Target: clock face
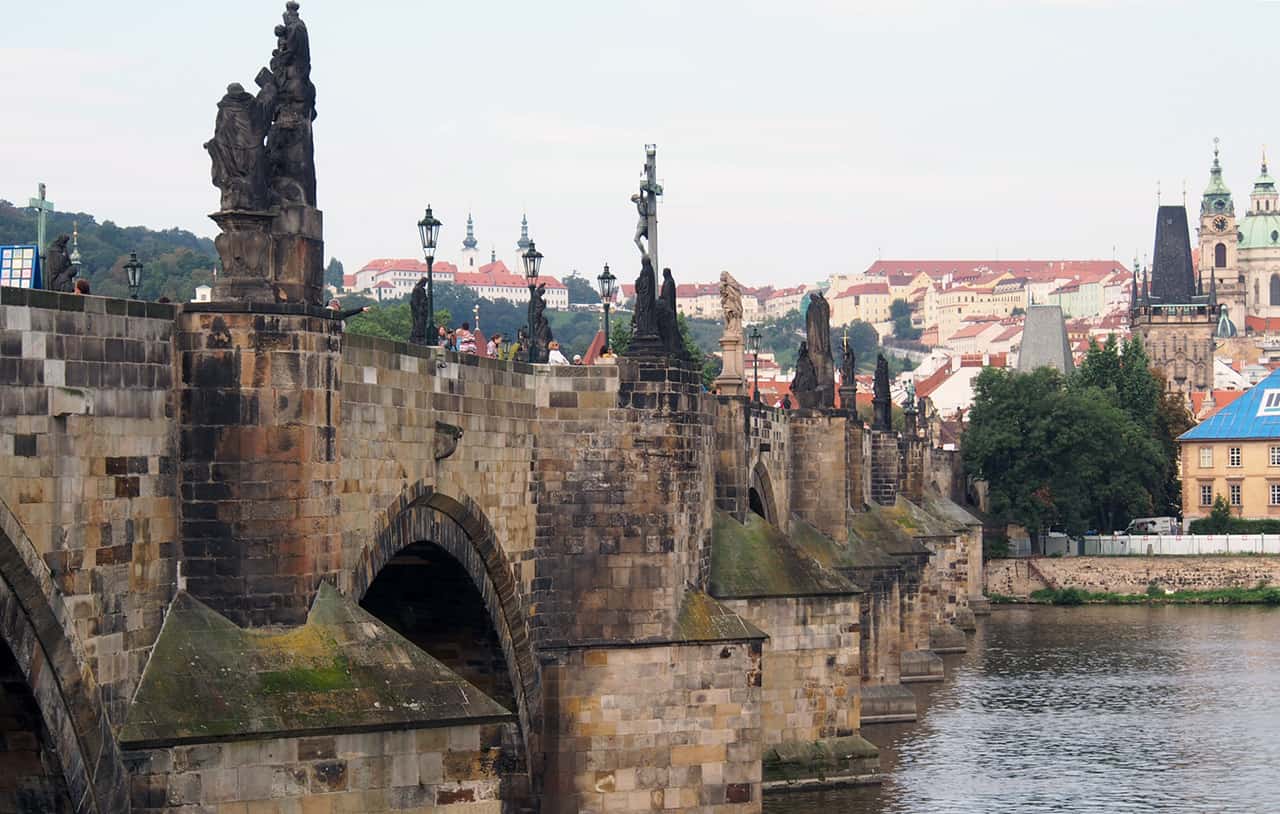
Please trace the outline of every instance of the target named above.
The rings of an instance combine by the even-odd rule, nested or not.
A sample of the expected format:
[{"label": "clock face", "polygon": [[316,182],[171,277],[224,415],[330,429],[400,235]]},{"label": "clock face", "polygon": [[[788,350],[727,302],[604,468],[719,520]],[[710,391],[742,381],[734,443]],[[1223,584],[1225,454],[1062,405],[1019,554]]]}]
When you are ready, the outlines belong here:
[{"label": "clock face", "polygon": [[1227,219],[1223,216],[1219,216],[1214,219],[1213,224],[1214,228],[1219,232],[1222,232],[1226,230],[1228,223]]}]

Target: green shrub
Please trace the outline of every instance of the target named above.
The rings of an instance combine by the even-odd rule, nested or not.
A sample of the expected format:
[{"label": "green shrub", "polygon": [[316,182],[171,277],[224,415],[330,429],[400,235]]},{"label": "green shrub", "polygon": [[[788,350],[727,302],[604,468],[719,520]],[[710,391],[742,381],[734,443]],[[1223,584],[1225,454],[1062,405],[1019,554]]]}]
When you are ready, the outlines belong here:
[{"label": "green shrub", "polygon": [[1156,597],[1163,596],[1164,592],[1156,582],[1153,581],[1148,584],[1146,591],[1146,595],[1150,597]]}]

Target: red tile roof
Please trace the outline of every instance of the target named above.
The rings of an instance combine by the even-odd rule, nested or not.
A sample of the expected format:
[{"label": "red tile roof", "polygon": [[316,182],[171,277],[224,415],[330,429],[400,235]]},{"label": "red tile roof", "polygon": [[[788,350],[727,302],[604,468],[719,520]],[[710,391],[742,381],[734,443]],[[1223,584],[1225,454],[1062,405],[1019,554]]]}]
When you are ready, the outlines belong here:
[{"label": "red tile roof", "polygon": [[1194,392],[1190,394],[1193,415],[1199,422],[1211,417],[1246,392],[1246,390],[1213,390],[1213,397],[1214,405],[1212,410],[1202,415],[1206,399],[1207,392]]},{"label": "red tile roof", "polygon": [[[521,288],[527,288],[528,282],[524,276],[511,273],[503,261],[499,260],[481,266],[474,272],[460,272],[455,275],[455,283],[470,286],[516,287]],[[545,283],[548,289],[562,289],[567,288],[555,278],[547,275],[538,276],[538,283]]]},{"label": "red tile roof", "polygon": [[851,286],[835,297],[840,298],[858,295],[883,295],[888,296],[891,292],[888,284],[882,282],[878,283],[875,282],[863,283]]},{"label": "red tile roof", "polygon": [[953,281],[986,274],[1007,272],[1038,281],[1046,281],[1064,277],[1099,278],[1117,270],[1126,270],[1122,264],[1111,260],[877,260],[864,272],[869,276],[886,276],[890,274],[914,274],[922,272],[937,280],[951,273]]},{"label": "red tile roof", "polygon": [[1245,321],[1247,329],[1254,333],[1268,333],[1280,331],[1280,318],[1269,318],[1254,316],[1246,316]]},{"label": "red tile roof", "polygon": [[[380,273],[393,270],[402,271],[411,271],[427,274],[427,265],[422,261],[409,258],[379,258],[369,261],[359,271],[374,271]],[[455,265],[446,261],[437,260],[433,262],[433,273],[440,274],[456,274],[458,269]]]}]

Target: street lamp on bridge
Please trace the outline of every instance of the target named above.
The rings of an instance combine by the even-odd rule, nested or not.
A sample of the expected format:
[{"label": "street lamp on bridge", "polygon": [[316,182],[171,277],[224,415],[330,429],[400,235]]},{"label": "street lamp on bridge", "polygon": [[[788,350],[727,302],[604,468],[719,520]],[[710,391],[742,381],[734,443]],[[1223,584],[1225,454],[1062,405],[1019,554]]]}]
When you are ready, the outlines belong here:
[{"label": "street lamp on bridge", "polygon": [[127,281],[131,299],[138,299],[143,265],[138,259],[136,251],[131,251],[130,256],[130,260],[124,264],[124,270],[127,276]]},{"label": "street lamp on bridge", "polygon": [[748,350],[752,353],[753,361],[754,392],[753,397],[758,403],[760,400],[758,371],[759,369],[759,356],[762,336],[757,326],[753,326],[748,336]]},{"label": "street lamp on bridge", "polygon": [[530,240],[528,248],[522,258],[525,276],[528,282],[529,292],[527,339],[528,344],[527,361],[533,364],[535,340],[533,320],[534,296],[541,263],[543,255],[536,250],[535,242]]},{"label": "street lamp on bridge", "polygon": [[433,216],[431,207],[429,204],[425,211],[424,218],[418,222],[421,242],[427,267],[427,296],[426,300],[427,312],[425,344],[435,346],[438,342],[438,332],[434,323],[433,270],[434,253],[436,248],[438,235],[442,222]]},{"label": "street lamp on bridge", "polygon": [[604,313],[604,329],[605,339],[604,354],[608,354],[610,350],[610,337],[609,314],[612,301],[615,294],[616,277],[611,274],[607,262],[597,280]]}]

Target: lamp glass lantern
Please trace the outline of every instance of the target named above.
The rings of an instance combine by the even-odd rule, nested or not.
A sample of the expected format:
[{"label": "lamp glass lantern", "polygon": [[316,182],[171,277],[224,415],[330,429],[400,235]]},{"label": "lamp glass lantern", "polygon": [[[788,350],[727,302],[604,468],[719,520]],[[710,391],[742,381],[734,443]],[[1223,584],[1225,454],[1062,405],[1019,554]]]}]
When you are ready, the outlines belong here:
[{"label": "lamp glass lantern", "polygon": [[531,287],[538,278],[543,255],[536,250],[535,241],[530,241],[528,249],[522,257],[525,275]]},{"label": "lamp glass lantern", "polygon": [[131,299],[138,299],[143,265],[138,259],[136,251],[130,251],[130,260],[124,264]]},{"label": "lamp glass lantern", "polygon": [[424,216],[418,223],[421,243],[425,256],[429,261],[433,259],[442,222],[434,217],[431,206],[427,206]]}]

